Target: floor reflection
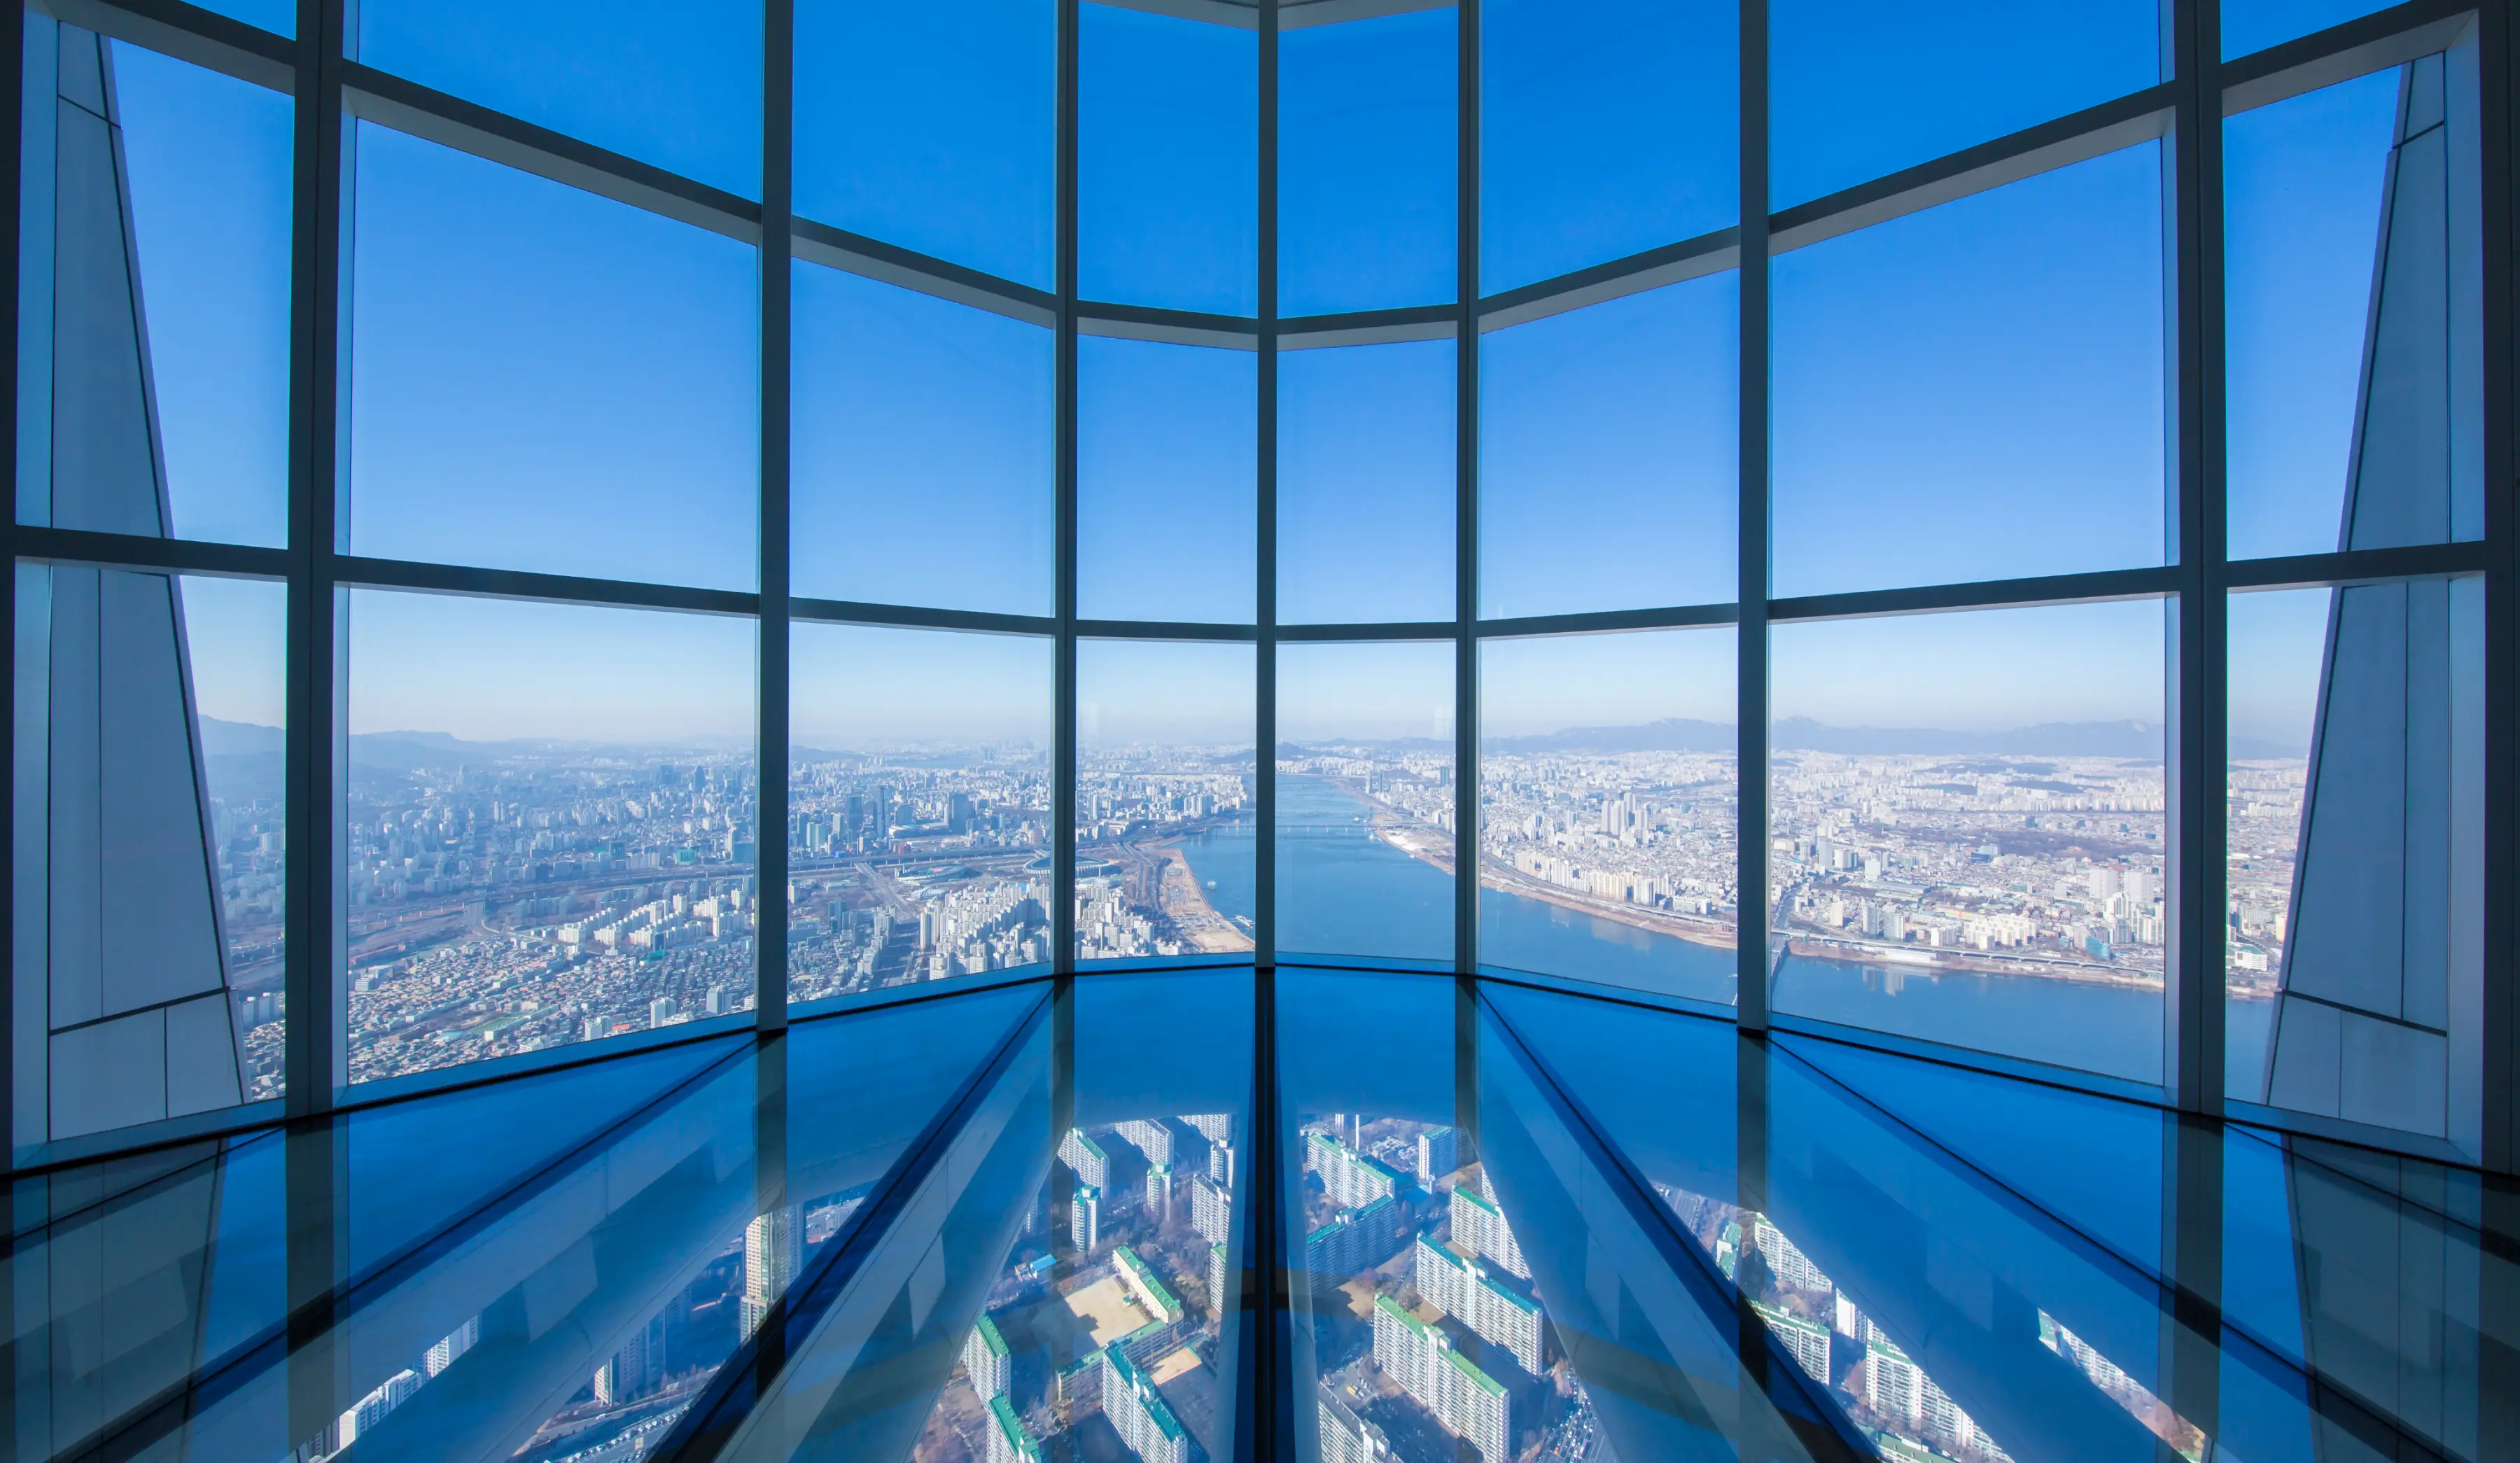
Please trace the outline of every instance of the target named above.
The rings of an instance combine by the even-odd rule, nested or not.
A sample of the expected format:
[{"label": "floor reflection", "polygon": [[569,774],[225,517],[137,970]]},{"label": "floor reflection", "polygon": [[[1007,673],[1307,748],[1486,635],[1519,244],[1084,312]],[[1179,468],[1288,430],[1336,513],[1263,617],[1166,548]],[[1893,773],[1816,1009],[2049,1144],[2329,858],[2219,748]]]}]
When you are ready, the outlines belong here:
[{"label": "floor reflection", "polygon": [[[1309,1463],[1580,1463],[1675,1458],[1969,1463],[2345,1463],[2520,1456],[2511,1417],[2520,1284],[2509,1187],[2476,1174],[1802,1038],[1746,1039],[1723,1022],[1446,977],[1283,969],[1274,975],[1276,1071],[1254,1074],[1255,975],[1217,969],[1045,981],[603,1061],[341,1116],[21,1177],[12,1184],[10,1444],[16,1458],[587,1462],[793,1458],[1192,1463],[1274,1453]],[[1283,1246],[1271,1265],[1243,1254],[1263,1230]]]}]

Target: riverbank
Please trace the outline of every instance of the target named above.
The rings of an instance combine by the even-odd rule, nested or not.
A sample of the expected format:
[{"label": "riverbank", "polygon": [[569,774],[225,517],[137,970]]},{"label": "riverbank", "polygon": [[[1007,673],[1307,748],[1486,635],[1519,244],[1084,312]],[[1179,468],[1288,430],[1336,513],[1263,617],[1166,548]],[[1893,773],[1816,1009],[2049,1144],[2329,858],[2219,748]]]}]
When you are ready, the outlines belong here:
[{"label": "riverbank", "polygon": [[1252,938],[1218,910],[1207,897],[1204,886],[1180,844],[1169,842],[1151,846],[1148,851],[1160,859],[1165,865],[1159,881],[1159,901],[1164,913],[1174,922],[1198,953],[1234,953],[1250,952],[1256,948]]}]

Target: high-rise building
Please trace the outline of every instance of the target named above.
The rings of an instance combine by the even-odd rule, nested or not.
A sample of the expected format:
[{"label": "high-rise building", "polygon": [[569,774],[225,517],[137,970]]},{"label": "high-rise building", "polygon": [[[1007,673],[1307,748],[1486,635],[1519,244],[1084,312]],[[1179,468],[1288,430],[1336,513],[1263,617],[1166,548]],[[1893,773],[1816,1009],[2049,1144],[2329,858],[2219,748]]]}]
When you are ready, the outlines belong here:
[{"label": "high-rise building", "polygon": [[1162,1223],[1170,1217],[1173,1194],[1173,1173],[1169,1164],[1154,1164],[1148,1170],[1145,1182],[1145,1212],[1148,1219],[1158,1224]]},{"label": "high-rise building", "polygon": [[1330,1199],[1342,1209],[1359,1209],[1378,1199],[1396,1197],[1400,1182],[1399,1175],[1380,1162],[1366,1156],[1329,1134],[1309,1133],[1306,1146],[1306,1171],[1320,1175]]},{"label": "high-rise building", "polygon": [[1222,1244],[1228,1239],[1232,1218],[1232,1201],[1228,1191],[1210,1179],[1200,1176],[1190,1181],[1192,1225],[1201,1237],[1211,1244]]},{"label": "high-rise building", "polygon": [[1419,1133],[1417,1140],[1418,1183],[1431,1193],[1437,1179],[1450,1174],[1460,1167],[1461,1135],[1456,1128],[1440,1127]]},{"label": "high-rise building", "polygon": [[1126,1355],[1121,1346],[1115,1343],[1102,1350],[1101,1408],[1126,1445],[1146,1463],[1192,1463],[1197,1448],[1149,1376]]},{"label": "high-rise building", "polygon": [[1007,1396],[1000,1395],[989,1399],[990,1422],[986,1432],[986,1463],[1038,1463],[1042,1456],[1040,1445],[1013,1410]]},{"label": "high-rise building", "polygon": [[1199,1133],[1201,1137],[1211,1144],[1231,1143],[1233,1130],[1233,1119],[1231,1114],[1190,1114],[1180,1116],[1179,1120]]},{"label": "high-rise building", "polygon": [[1447,1430],[1474,1444],[1485,1463],[1507,1463],[1511,1433],[1509,1401],[1504,1388],[1458,1352],[1444,1333],[1410,1314],[1388,1296],[1378,1297],[1373,1311],[1373,1354],[1376,1364]]},{"label": "high-rise building", "polygon": [[1113,1253],[1115,1271],[1154,1321],[1168,1323],[1180,1320],[1184,1313],[1181,1303],[1153,1269],[1127,1243],[1116,1247]]},{"label": "high-rise building", "polygon": [[1352,1409],[1328,1383],[1319,1383],[1316,1390],[1317,1431],[1320,1463],[1381,1463],[1392,1456],[1391,1444],[1384,1432]]},{"label": "high-rise building", "polygon": [[1758,1216],[1753,1226],[1754,1242],[1771,1274],[1780,1284],[1794,1289],[1824,1294],[1833,1293],[1831,1280],[1763,1216]]},{"label": "high-rise building", "polygon": [[744,1287],[739,1312],[742,1334],[750,1337],[794,1280],[802,1256],[800,1210],[794,1206],[784,1206],[749,1222],[744,1235]]},{"label": "high-rise building", "polygon": [[1210,1179],[1231,1191],[1235,1182],[1235,1149],[1228,1143],[1220,1141],[1211,1144],[1208,1151],[1207,1173]]},{"label": "high-rise building", "polygon": [[1459,1319],[1475,1334],[1508,1352],[1525,1371],[1538,1376],[1542,1369],[1542,1315],[1535,1302],[1494,1281],[1476,1262],[1467,1262],[1420,1234],[1415,1248],[1415,1285],[1432,1306]]},{"label": "high-rise building", "polygon": [[1063,1139],[1058,1151],[1059,1158],[1069,1166],[1081,1183],[1100,1189],[1108,1188],[1108,1159],[1103,1149],[1081,1129],[1071,1129]]},{"label": "high-rise building", "polygon": [[349,1409],[340,1414],[333,1429],[337,1442],[331,1452],[350,1446],[356,1440],[382,1424],[385,1417],[417,1392],[427,1379],[417,1371],[407,1368],[397,1372],[365,1396]]},{"label": "high-rise building", "polygon": [[1531,1273],[1508,1221],[1491,1198],[1485,1198],[1459,1185],[1451,1193],[1450,1214],[1453,1243],[1484,1260],[1491,1261],[1508,1273],[1528,1281]]},{"label": "high-rise building", "polygon": [[1208,1301],[1212,1309],[1221,1315],[1230,1311],[1238,1301],[1228,1266],[1228,1251],[1225,1242],[1214,1242],[1209,1247],[1207,1264]]},{"label": "high-rise building", "polygon": [[1012,1380],[1012,1360],[1009,1347],[993,1319],[985,1314],[980,1317],[966,1342],[962,1354],[962,1361],[974,1391],[983,1398],[1001,1397],[1008,1393]]},{"label": "high-rise building", "polygon": [[1099,1246],[1100,1230],[1099,1226],[1101,1190],[1092,1184],[1081,1183],[1076,1186],[1071,1199],[1070,1243],[1078,1255],[1089,1255]]},{"label": "high-rise building", "polygon": [[433,1378],[441,1374],[478,1342],[480,1331],[479,1317],[475,1314],[428,1349],[424,1364],[427,1377]]},{"label": "high-rise building", "polygon": [[1406,1216],[1393,1199],[1379,1198],[1358,1210],[1343,1215],[1311,1232],[1305,1240],[1306,1265],[1316,1288],[1336,1287],[1388,1260],[1406,1242],[1409,1231]]},{"label": "high-rise building", "polygon": [[1151,1165],[1168,1166],[1174,1162],[1174,1133],[1162,1120],[1131,1119],[1116,1125],[1114,1130],[1117,1135],[1139,1149]]},{"label": "high-rise building", "polygon": [[1779,1345],[1808,1376],[1824,1384],[1830,1381],[1829,1351],[1829,1328],[1825,1325],[1754,1301],[1754,1308]]}]

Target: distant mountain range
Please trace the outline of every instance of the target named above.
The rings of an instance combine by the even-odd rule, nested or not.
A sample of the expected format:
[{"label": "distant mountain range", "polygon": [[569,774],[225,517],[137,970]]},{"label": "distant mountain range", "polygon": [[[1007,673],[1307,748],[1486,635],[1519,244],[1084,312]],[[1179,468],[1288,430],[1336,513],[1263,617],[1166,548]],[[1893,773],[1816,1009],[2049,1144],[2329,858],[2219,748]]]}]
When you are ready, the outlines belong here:
[{"label": "distant mountain range", "polygon": [[[1771,732],[1772,751],[1799,750],[1851,755],[1960,755],[2075,756],[2158,760],[2163,756],[2164,728],[2138,721],[2052,723],[1998,732],[1962,732],[1925,728],[1837,727],[1798,716],[1774,723]],[[1693,719],[1664,719],[1640,726],[1578,728],[1540,735],[1489,738],[1486,747],[1504,753],[1665,751],[1722,753],[1735,748],[1733,725]],[[2235,735],[2231,754],[2244,759],[2303,757],[2308,748]]]},{"label": "distant mountain range", "polygon": [[[2075,756],[2158,760],[2162,756],[2164,728],[2139,721],[2051,723],[2000,732],[1831,726],[1806,718],[1787,718],[1772,727],[1771,749],[1856,755],[1957,755]],[[1659,752],[1728,753],[1736,745],[1732,724],[1674,717],[1635,726],[1575,728],[1544,734],[1487,739],[1487,749],[1505,754]],[[494,761],[526,752],[573,747],[620,749],[630,745],[526,739],[499,742],[470,742],[439,732],[390,732],[351,737],[353,765],[382,771],[412,772]],[[281,729],[202,717],[203,754],[213,757],[278,756],[283,749]],[[1278,744],[1280,758],[1300,758],[1338,746],[1369,746],[1388,754],[1448,755],[1454,746],[1449,739],[1407,737]],[[2308,748],[2256,737],[2233,736],[2231,755],[2244,759],[2304,758]],[[800,759],[819,760],[847,755],[798,747]]]}]

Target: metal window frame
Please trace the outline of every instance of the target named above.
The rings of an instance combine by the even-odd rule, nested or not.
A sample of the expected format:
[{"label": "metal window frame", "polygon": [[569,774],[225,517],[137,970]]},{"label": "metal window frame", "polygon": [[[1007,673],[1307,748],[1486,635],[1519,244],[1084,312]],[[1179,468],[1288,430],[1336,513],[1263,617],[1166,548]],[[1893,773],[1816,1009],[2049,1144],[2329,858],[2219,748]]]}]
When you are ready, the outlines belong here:
[{"label": "metal window frame", "polygon": [[[295,37],[279,36],[179,0],[37,0],[61,18],[295,97],[289,546],[278,549],[11,525],[15,557],[277,580],[289,585],[289,1113],[314,1116],[344,1097],[331,867],[338,858],[341,597],[352,586],[752,617],[757,626],[762,915],[784,914],[786,747],[788,627],[801,621],[1039,636],[1055,642],[1056,821],[1074,825],[1074,645],[1080,638],[1248,642],[1258,648],[1256,746],[1274,749],[1276,647],[1282,643],[1431,639],[1456,645],[1457,821],[1475,847],[1478,645],[1495,639],[1732,625],[1737,638],[1743,785],[1765,765],[1767,626],[1799,620],[2157,597],[2179,606],[2169,656],[2178,772],[2210,768],[2225,721],[2223,597],[2237,591],[2476,574],[2487,584],[2487,906],[2506,909],[2520,886],[2520,522],[2514,522],[2511,33],[2508,0],[2412,0],[2246,56],[2223,60],[2216,0],[2175,0],[2162,83],[1779,211],[1768,206],[1766,0],[1740,3],[1740,222],[1511,289],[1478,293],[1478,0],[1461,0],[1456,302],[1282,320],[1276,311],[1278,32],[1424,7],[1418,4],[1142,4],[1261,31],[1261,313],[1248,319],[1080,298],[1075,279],[1077,0],[1058,0],[1058,283],[1047,291],[792,212],[794,53],[789,0],[766,0],[760,203],[363,65],[348,53],[340,0],[301,0]],[[338,535],[347,127],[364,118],[762,247],[760,574],[751,590],[666,585],[349,555]],[[2153,138],[2166,147],[2173,500],[2162,566],[1784,598],[1762,594],[1769,559],[1767,264],[1776,254]],[[2220,118],[2437,50],[2476,26],[2483,68],[2487,534],[2483,542],[2248,560],[2227,559],[2222,523]],[[1048,327],[1057,336],[1057,539],[1053,612],[1023,615],[793,597],[788,571],[789,274],[798,258]],[[1478,616],[1478,335],[1726,268],[1741,271],[1740,600],[1486,620]],[[1086,620],[1075,615],[1075,340],[1088,333],[1260,350],[1258,613],[1250,625]],[[1455,616],[1448,622],[1285,625],[1276,621],[1276,352],[1448,336],[1459,340]],[[2211,775],[2179,778],[2173,802],[2177,959],[2165,1006],[2166,1104],[2205,1116],[2220,1111],[2220,985],[2210,913],[2222,898],[2220,800]],[[2484,1139],[2469,1163],[2511,1173],[2520,1124],[2514,932],[2487,930]],[[1054,834],[1056,969],[1073,969],[1073,847]],[[1743,891],[1766,888],[1766,800],[1741,797]],[[1477,971],[1476,862],[1456,883],[1456,972]],[[760,943],[756,1026],[768,1033],[785,1021],[785,978],[772,941]],[[1256,874],[1263,969],[1274,963],[1274,861],[1264,838]],[[1767,1023],[1764,980],[1744,979],[1736,1020],[1753,1032]],[[1264,821],[1275,814],[1274,756],[1258,758],[1254,799]]]}]

